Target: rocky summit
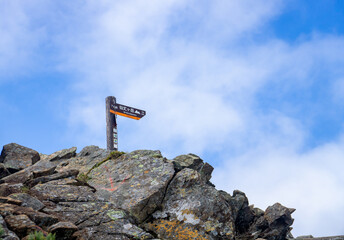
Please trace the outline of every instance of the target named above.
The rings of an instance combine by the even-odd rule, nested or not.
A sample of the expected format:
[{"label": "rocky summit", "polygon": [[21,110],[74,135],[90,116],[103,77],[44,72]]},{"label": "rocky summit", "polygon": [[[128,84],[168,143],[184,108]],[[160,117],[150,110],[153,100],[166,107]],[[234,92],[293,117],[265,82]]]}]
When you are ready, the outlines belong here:
[{"label": "rocky summit", "polygon": [[210,181],[213,167],[194,154],[181,155],[173,159],[164,158],[159,151],[139,150],[128,153],[107,151],[96,146],[87,146],[78,153],[75,147],[59,151],[49,155],[39,154],[37,151],[12,143],[3,147],[0,158],[0,223],[5,231],[0,238],[5,240],[28,239],[31,232],[40,231],[45,235],[53,232],[57,239],[71,239],[80,240],[93,239],[97,240],[162,239],[180,239],[215,240],[226,239],[235,240],[258,239],[277,240],[290,239],[293,220],[291,214],[296,210],[276,203],[268,207],[265,211],[250,205],[245,193],[236,190],[231,194],[217,189]]}]

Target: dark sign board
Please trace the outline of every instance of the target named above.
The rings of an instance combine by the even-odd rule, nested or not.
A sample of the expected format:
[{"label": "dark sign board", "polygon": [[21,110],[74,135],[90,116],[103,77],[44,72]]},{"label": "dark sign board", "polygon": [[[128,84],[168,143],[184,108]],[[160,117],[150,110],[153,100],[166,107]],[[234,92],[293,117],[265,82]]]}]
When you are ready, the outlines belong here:
[{"label": "dark sign board", "polygon": [[138,109],[120,104],[112,102],[110,105],[110,111],[111,113],[123,116],[134,119],[138,120],[145,116],[146,112],[143,110]]}]

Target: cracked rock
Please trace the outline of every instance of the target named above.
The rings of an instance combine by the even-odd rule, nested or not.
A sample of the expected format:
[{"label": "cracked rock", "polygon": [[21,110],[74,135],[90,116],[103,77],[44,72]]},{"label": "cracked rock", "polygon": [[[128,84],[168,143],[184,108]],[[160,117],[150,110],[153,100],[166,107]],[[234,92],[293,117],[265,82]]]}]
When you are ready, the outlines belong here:
[{"label": "cracked rock", "polygon": [[7,170],[12,173],[28,167],[34,164],[41,159],[38,152],[29,148],[19,145],[15,143],[11,143],[4,146],[1,153],[1,161],[4,165]]}]

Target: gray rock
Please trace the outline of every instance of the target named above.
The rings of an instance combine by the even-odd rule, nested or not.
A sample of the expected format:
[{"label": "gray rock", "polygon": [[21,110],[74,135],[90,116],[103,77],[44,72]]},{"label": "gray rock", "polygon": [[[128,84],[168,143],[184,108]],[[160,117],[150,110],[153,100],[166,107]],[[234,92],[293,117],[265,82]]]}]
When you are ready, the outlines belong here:
[{"label": "gray rock", "polygon": [[282,240],[286,239],[290,232],[292,228],[290,227],[295,219],[291,219],[291,214],[296,210],[282,206],[280,203],[276,203],[273,205],[268,207],[265,211],[264,215],[258,218],[255,222],[251,227],[252,231],[256,231],[259,230],[259,237],[264,238],[270,240]]},{"label": "gray rock", "polygon": [[41,153],[39,153],[40,157],[40,160],[46,160],[47,159],[49,155]]},{"label": "gray rock", "polygon": [[108,222],[101,224],[98,226],[92,228],[97,232],[99,232],[114,236],[115,235],[121,235],[128,236],[130,240],[131,239],[149,239],[153,238],[153,236],[145,231],[134,224],[129,222],[125,219],[119,219],[117,220]]},{"label": "gray rock", "polygon": [[39,184],[35,186],[30,190],[30,194],[38,198],[38,199],[50,201],[55,202],[74,202],[97,201],[97,198],[93,192],[91,188],[84,186],[61,185],[50,184],[49,182],[44,184]]},{"label": "gray rock", "polygon": [[16,205],[20,206],[22,203],[22,201],[14,199],[10,197],[4,197],[0,196],[0,203],[7,203]]},{"label": "gray rock", "polygon": [[293,222],[295,220],[291,218],[291,214],[295,211],[295,209],[289,208],[283,206],[279,203],[275,203],[274,205],[268,207],[265,212],[264,216],[270,226],[277,226],[281,224],[281,222],[283,222],[288,225],[290,226]]},{"label": "gray rock", "polygon": [[3,228],[7,228],[6,224],[2,216],[0,214],[0,226],[1,224]]},{"label": "gray rock", "polygon": [[10,175],[10,173],[7,169],[3,163],[0,163],[0,179],[9,175]]},{"label": "gray rock", "polygon": [[72,223],[68,222],[59,222],[53,225],[49,228],[49,232],[50,232],[56,235],[56,239],[63,240],[67,240],[71,239],[71,237],[78,229],[79,228]]},{"label": "gray rock", "polygon": [[23,183],[33,178],[33,174],[34,172],[37,176],[41,172],[48,172],[55,167],[57,163],[52,162],[43,160],[40,160],[33,165],[19,171],[8,176],[3,178],[2,180],[6,183]]},{"label": "gray rock", "polygon": [[4,146],[3,147],[1,154],[1,160],[4,164],[5,167],[11,172],[19,171],[20,170],[28,167],[34,164],[41,159],[38,152],[26,147],[19,145],[15,143],[11,143]]},{"label": "gray rock", "polygon": [[18,236],[22,238],[29,234],[31,232],[38,229],[34,222],[29,219],[29,217],[23,214],[19,215],[10,215],[5,217],[6,225],[7,223],[8,228],[13,230]]},{"label": "gray rock", "polygon": [[114,220],[108,216],[114,215],[118,218],[121,218],[117,216],[122,216],[128,218],[128,214],[122,210],[115,208],[114,204],[107,202],[58,202],[60,203],[53,204],[51,203],[45,207],[43,211],[51,215],[54,215],[61,219],[65,221],[71,222],[81,228],[98,225],[103,222]]},{"label": "gray rock", "polygon": [[[298,240],[344,240],[344,235],[333,236],[319,237],[314,237],[311,235],[302,235],[304,236],[299,236],[295,238]],[[296,239],[294,238],[288,238],[291,239]]]},{"label": "gray rock", "polygon": [[159,238],[166,239],[194,239],[219,239],[234,239],[235,230],[234,225],[234,221],[230,207],[223,196],[213,187],[209,186],[204,182],[200,173],[190,168],[186,168],[177,173],[169,185],[162,205],[162,209],[153,214],[154,220],[144,226],[148,229],[156,233]]},{"label": "gray rock", "polygon": [[180,155],[173,159],[173,163],[176,170],[179,171],[185,168],[189,168],[198,171],[205,180],[208,181],[210,180],[213,169],[213,167],[207,163],[204,163],[202,159],[198,156],[194,154],[188,154],[186,155]]},{"label": "gray rock", "polygon": [[13,193],[19,193],[23,191],[23,189],[25,189],[23,184],[21,183],[14,184],[2,183],[4,184],[0,184],[0,196],[7,196]]},{"label": "gray rock", "polygon": [[75,177],[74,178],[78,175],[79,171],[76,169],[73,169],[62,172],[59,172],[48,176],[44,176],[32,179],[29,180],[24,183],[31,188],[39,183],[44,183],[55,180],[71,177]]},{"label": "gray rock", "polygon": [[40,169],[35,170],[34,168],[32,171],[32,177],[35,178],[41,177],[44,176],[53,175],[51,174],[55,173],[56,166],[53,166],[51,167]]},{"label": "gray rock", "polygon": [[80,152],[80,153],[77,154],[78,157],[83,157],[88,156],[100,150],[101,150],[98,146],[90,145],[91,146],[87,146],[83,148]]},{"label": "gray rock", "polygon": [[238,190],[234,190],[233,192],[233,196],[228,199],[230,201],[228,201],[233,211],[233,215],[234,219],[236,219],[240,211],[241,210],[248,206],[248,200],[245,194],[245,193],[242,192]]},{"label": "gray rock", "polygon": [[65,171],[71,169],[78,169],[80,173],[86,175],[92,168],[106,159],[109,155],[111,151],[106,150],[102,149],[100,149],[94,152],[93,152],[86,156],[82,156],[82,157],[78,156],[72,159],[70,159],[67,163],[69,164],[61,164],[55,169],[60,172]]},{"label": "gray rock", "polygon": [[45,160],[50,161],[55,161],[63,159],[69,159],[76,156],[76,152],[77,148],[75,147],[71,147],[73,148],[65,149],[61,150],[54,153],[48,156]]},{"label": "gray rock", "polygon": [[258,208],[253,208],[254,213],[256,217],[259,217],[264,215],[264,211],[262,209]]},{"label": "gray rock", "polygon": [[8,229],[5,221],[1,215],[0,216],[0,226],[1,224],[4,231],[3,235],[1,237],[0,235],[1,239],[6,240],[19,240],[19,237],[13,232]]},{"label": "gray rock", "polygon": [[[16,206],[16,205],[5,203],[0,203],[0,213],[2,216],[23,215],[28,216],[30,220],[41,227],[46,227],[51,225],[57,222],[59,220],[54,216],[33,210],[31,207]],[[18,235],[23,234],[23,233],[18,234],[18,233],[10,227],[8,227],[17,233]],[[5,217],[6,223],[7,221]]]},{"label": "gray rock", "polygon": [[19,237],[13,232],[7,229],[6,229],[3,237],[1,238],[4,240],[19,240]]},{"label": "gray rock", "polygon": [[172,178],[174,174],[173,164],[162,157],[159,151],[138,150],[122,156],[116,159],[107,161],[91,171],[89,175],[92,179],[87,182],[97,190],[96,195],[114,203],[117,207],[128,211],[137,218],[138,222],[142,222],[159,207],[164,196],[165,189]]},{"label": "gray rock", "polygon": [[302,240],[305,239],[315,238],[311,235],[304,235],[296,237],[296,239]]},{"label": "gray rock", "polygon": [[78,239],[93,239],[97,238],[104,239],[116,239],[115,236],[125,236],[129,238],[122,238],[125,239],[153,239],[152,235],[146,232],[142,229],[136,226],[134,218],[130,217],[127,212],[119,209],[115,209],[109,208],[110,209],[105,209],[99,214],[95,216],[92,216],[78,225],[79,228],[83,228],[83,230],[79,232],[74,235]]},{"label": "gray rock", "polygon": [[38,211],[44,208],[44,204],[36,198],[26,193],[15,193],[8,196],[14,199],[20,200],[22,202],[21,206],[26,207],[30,207],[35,210]]}]

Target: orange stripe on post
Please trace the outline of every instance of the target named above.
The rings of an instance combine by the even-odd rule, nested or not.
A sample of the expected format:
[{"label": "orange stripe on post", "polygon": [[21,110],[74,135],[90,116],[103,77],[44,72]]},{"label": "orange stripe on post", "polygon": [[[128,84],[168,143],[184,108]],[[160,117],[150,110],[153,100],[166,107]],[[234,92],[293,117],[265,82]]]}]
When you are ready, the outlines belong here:
[{"label": "orange stripe on post", "polygon": [[130,118],[137,120],[141,120],[140,119],[139,117],[136,117],[122,113],[113,111],[114,110],[110,110],[111,113],[119,115]]}]

